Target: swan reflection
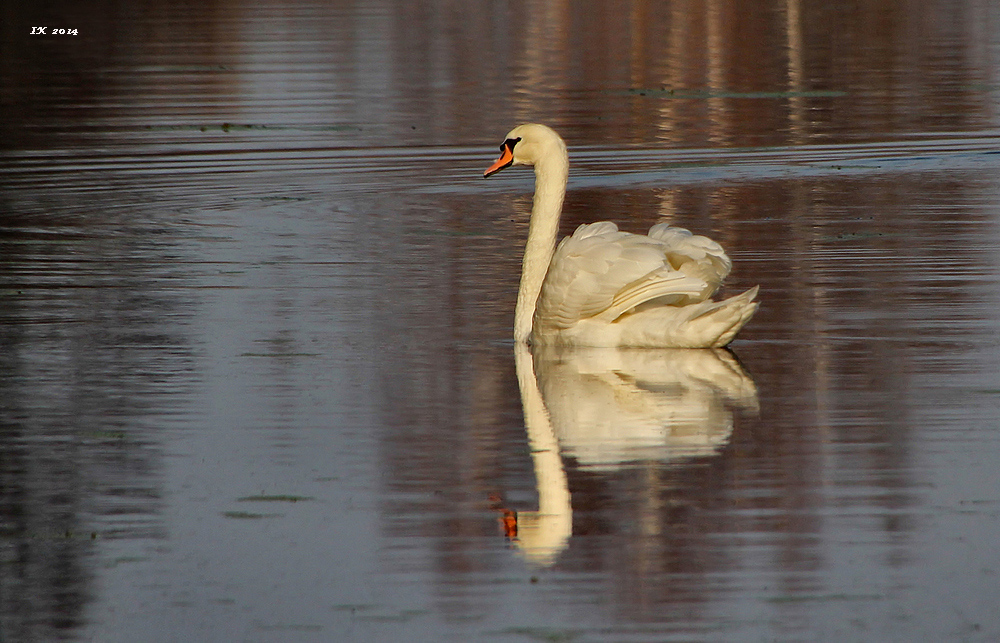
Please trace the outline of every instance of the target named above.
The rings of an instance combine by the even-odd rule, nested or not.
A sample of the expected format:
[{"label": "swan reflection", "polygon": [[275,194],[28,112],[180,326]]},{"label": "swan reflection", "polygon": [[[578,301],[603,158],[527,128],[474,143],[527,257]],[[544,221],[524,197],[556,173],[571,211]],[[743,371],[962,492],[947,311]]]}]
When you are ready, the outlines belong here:
[{"label": "swan reflection", "polygon": [[574,460],[579,467],[594,471],[612,470],[637,461],[677,462],[716,454],[728,441],[733,430],[733,410],[758,411],[757,388],[730,351],[723,349],[611,349],[531,347],[515,345],[515,362],[539,498],[539,511],[514,512],[501,506],[505,533],[530,562],[550,566],[565,547],[572,532],[572,506],[563,457]]},{"label": "swan reflection", "polygon": [[614,349],[558,350],[543,348],[534,352],[534,365],[538,385],[563,455],[574,459],[583,468],[608,469],[639,460],[668,460],[713,455],[727,443],[732,432],[734,408],[756,412],[758,405],[756,388],[733,354],[723,349],[691,349],[621,350]]}]

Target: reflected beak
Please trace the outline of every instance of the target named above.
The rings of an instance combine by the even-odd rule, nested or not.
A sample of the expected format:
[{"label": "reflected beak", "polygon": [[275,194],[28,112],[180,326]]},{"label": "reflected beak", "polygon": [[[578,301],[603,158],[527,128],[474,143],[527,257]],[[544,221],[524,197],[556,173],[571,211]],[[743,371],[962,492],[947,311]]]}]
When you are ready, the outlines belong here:
[{"label": "reflected beak", "polygon": [[518,535],[517,512],[512,510],[504,509],[501,521],[505,537],[511,539],[517,539]]},{"label": "reflected beak", "polygon": [[499,171],[511,165],[513,161],[512,145],[505,144],[502,148],[500,157],[487,169],[485,171],[483,176],[486,178]]}]

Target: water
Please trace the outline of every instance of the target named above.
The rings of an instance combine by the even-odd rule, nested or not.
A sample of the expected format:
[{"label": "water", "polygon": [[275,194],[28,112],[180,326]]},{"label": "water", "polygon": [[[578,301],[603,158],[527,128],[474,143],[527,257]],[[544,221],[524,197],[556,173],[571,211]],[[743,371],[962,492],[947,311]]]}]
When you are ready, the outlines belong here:
[{"label": "water", "polygon": [[[20,7],[5,12],[0,79],[0,639],[336,641],[993,640],[999,637],[1000,381],[1000,13],[988,2],[885,3],[873,0],[833,8],[826,3],[404,3],[177,4]],[[665,219],[720,240],[735,262],[726,293],[760,284],[762,308],[727,353],[586,352],[516,358],[510,329],[531,189],[530,173],[513,169],[485,182],[480,178],[506,131],[526,119],[548,121],[568,139],[573,164],[562,230],[606,217],[635,232]],[[36,25],[78,29],[79,35],[29,35]],[[503,512],[518,518],[517,540],[504,536]]]}]

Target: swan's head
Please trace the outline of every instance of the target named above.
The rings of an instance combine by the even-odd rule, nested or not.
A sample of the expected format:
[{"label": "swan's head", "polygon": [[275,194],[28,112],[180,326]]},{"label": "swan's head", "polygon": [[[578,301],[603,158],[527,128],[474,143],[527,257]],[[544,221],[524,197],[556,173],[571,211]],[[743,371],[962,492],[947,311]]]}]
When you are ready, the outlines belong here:
[{"label": "swan's head", "polygon": [[484,178],[512,165],[535,165],[543,159],[552,158],[566,159],[566,147],[562,138],[553,130],[545,125],[537,124],[524,124],[516,127],[508,133],[504,142],[500,147],[500,157],[484,173]]}]

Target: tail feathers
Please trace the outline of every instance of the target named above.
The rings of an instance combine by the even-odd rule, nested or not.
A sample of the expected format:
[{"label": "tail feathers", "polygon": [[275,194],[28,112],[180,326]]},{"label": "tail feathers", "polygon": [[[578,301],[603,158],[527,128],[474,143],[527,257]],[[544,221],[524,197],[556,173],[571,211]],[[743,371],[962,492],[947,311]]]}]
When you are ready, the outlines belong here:
[{"label": "tail feathers", "polygon": [[723,347],[730,343],[738,332],[751,318],[759,306],[759,302],[754,301],[759,289],[758,285],[743,293],[719,302],[719,307],[714,310],[703,313],[692,319],[691,323],[697,323],[696,320],[711,319],[713,325],[724,329],[710,346],[713,347]]},{"label": "tail feathers", "polygon": [[662,306],[645,310],[622,320],[623,325],[620,345],[626,346],[645,347],[713,348],[726,346],[754,314],[759,304],[754,300],[758,292],[757,286],[740,294],[722,301],[683,306]]}]

